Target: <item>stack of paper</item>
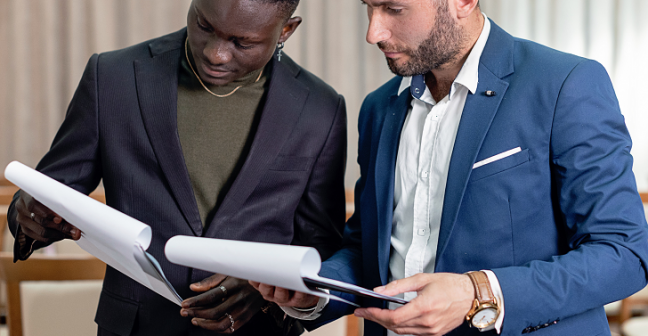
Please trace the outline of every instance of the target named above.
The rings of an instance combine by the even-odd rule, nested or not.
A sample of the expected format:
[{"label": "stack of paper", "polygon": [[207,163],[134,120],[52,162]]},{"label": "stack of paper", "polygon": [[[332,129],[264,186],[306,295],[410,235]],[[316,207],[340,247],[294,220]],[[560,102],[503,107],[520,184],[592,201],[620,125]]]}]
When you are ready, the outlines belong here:
[{"label": "stack of paper", "polygon": [[182,300],[164,276],[156,260],[144,251],[149,247],[151,240],[151,228],[145,224],[81,193],[41,173],[18,162],[12,162],[6,167],[5,174],[6,179],[10,181],[83,232],[81,238],[77,243],[82,248],[114,268],[171,301],[179,305]]}]

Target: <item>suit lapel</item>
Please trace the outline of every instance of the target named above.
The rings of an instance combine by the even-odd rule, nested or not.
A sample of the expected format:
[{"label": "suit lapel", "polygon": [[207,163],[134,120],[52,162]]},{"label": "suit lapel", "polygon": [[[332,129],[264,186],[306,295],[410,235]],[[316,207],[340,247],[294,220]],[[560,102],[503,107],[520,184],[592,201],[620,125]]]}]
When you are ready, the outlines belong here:
[{"label": "suit lapel", "polygon": [[205,236],[211,237],[216,233],[219,226],[224,225],[231,215],[241,208],[243,204],[265,174],[268,167],[272,164],[297,123],[309,92],[295,77],[300,70],[288,57],[284,55],[281,62],[277,62],[275,57],[273,57],[272,73],[269,88],[256,133],[246,160],[210,224]]},{"label": "suit lapel", "polygon": [[202,224],[186,167],[177,130],[177,75],[182,49],[177,47],[176,49],[162,53],[146,59],[136,60],[134,64],[138,95],[143,122],[155,155],[172,193],[187,222],[191,227],[194,233],[199,236],[202,232]]},{"label": "suit lapel", "polygon": [[[481,57],[479,68],[479,83],[475,94],[469,94],[466,100],[452,154],[447,181],[437,249],[436,263],[438,264],[453,229],[472,168],[493,119],[508,88],[508,82],[500,79],[514,72],[513,63],[513,38],[492,22],[490,35]],[[491,90],[496,92],[496,96],[485,96],[485,90]]]},{"label": "suit lapel", "polygon": [[409,107],[410,97],[410,90],[405,90],[399,95],[395,94],[389,98],[389,105],[386,109],[387,112],[383,124],[377,149],[375,169],[375,178],[377,210],[378,216],[377,220],[378,226],[378,264],[381,280],[383,284],[387,282],[389,258],[391,246],[390,240],[392,228],[393,209],[394,199],[394,185],[396,161],[398,150],[400,135]]}]

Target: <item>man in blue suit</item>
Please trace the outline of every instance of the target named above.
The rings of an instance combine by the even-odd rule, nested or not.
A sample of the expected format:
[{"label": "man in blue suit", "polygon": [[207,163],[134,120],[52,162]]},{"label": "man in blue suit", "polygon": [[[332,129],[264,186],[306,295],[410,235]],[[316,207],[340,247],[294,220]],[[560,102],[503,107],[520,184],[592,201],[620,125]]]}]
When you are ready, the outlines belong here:
[{"label": "man in blue suit", "polygon": [[[359,115],[359,163],[362,173],[355,190],[355,212],[345,228],[345,247],[324,263],[320,275],[368,287],[387,295],[399,295],[411,301],[403,306],[336,293],[369,308],[355,309],[355,315],[366,318],[365,335],[404,334],[429,335],[517,335],[531,333],[538,335],[610,335],[603,305],[627,296],[647,285],[648,237],[646,222],[632,171],[631,143],[609,76],[600,64],[510,36],[479,11],[478,0],[364,0],[370,20],[366,41],[379,46],[396,76],[366,98]],[[353,307],[334,301],[291,314],[315,319],[312,328],[351,312]],[[264,285],[254,284],[265,296],[281,305],[306,308],[315,306],[317,299]]]}]

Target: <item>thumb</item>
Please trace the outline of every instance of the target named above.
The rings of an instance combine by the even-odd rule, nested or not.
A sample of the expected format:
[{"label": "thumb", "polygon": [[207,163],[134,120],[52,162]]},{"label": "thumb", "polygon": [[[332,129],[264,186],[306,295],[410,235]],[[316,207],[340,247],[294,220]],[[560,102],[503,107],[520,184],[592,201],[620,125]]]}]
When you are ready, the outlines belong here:
[{"label": "thumb", "polygon": [[228,277],[225,275],[219,274],[215,274],[198,282],[194,283],[190,285],[190,289],[194,291],[206,291],[219,285],[222,281],[226,279]]}]

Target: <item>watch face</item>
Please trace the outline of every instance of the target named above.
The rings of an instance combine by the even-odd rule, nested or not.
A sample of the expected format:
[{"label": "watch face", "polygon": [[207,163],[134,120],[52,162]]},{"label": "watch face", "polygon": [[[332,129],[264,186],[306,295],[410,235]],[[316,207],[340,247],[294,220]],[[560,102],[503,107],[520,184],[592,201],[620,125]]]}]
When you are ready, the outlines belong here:
[{"label": "watch face", "polygon": [[496,309],[492,308],[487,308],[476,312],[472,319],[472,325],[477,328],[485,328],[493,324],[496,320],[498,315]]}]

